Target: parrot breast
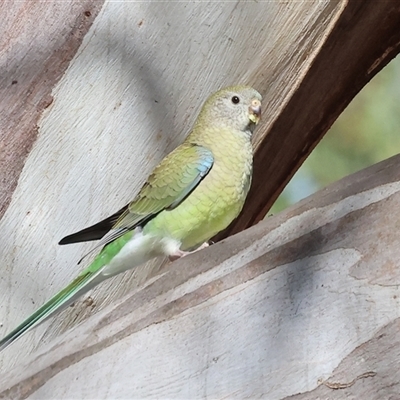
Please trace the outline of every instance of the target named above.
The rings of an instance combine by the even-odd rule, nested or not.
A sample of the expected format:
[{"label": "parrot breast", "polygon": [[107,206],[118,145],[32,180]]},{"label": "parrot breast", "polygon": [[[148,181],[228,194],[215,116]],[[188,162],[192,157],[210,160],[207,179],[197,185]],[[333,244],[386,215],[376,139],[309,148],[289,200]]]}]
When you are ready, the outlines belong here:
[{"label": "parrot breast", "polygon": [[[201,135],[194,144],[203,146],[212,152],[214,159],[213,167],[207,175],[182,203],[172,210],[164,210],[154,218],[143,228],[143,233],[147,232],[176,240],[181,243],[180,250],[187,251],[193,250],[227,227],[238,215],[242,208],[250,186],[252,170],[252,148],[249,136],[240,131],[220,130]],[[218,137],[217,142],[214,137]]]}]

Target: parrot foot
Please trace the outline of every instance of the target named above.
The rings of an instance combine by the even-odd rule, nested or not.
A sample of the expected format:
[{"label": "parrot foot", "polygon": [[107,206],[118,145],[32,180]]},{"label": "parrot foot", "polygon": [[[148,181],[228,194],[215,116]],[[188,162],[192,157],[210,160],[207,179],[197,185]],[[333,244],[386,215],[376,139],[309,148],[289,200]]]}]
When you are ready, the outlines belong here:
[{"label": "parrot foot", "polygon": [[174,261],[180,258],[184,257],[188,255],[196,252],[205,248],[209,247],[209,243],[208,242],[204,242],[204,243],[194,250],[192,251],[186,251],[178,250],[173,254],[169,255],[169,257],[170,261]]}]

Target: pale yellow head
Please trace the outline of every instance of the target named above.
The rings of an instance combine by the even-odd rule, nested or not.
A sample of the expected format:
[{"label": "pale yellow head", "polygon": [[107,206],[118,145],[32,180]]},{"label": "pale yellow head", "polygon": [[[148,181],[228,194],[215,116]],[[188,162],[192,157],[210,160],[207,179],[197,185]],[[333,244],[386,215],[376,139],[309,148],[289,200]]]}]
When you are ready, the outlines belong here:
[{"label": "pale yellow head", "polygon": [[262,95],[250,86],[232,86],[223,89],[215,93],[208,98],[203,107],[197,121],[201,124],[212,122],[214,126],[219,125],[227,126],[232,129],[248,132],[253,130],[255,124],[259,122],[261,115],[261,105]]}]

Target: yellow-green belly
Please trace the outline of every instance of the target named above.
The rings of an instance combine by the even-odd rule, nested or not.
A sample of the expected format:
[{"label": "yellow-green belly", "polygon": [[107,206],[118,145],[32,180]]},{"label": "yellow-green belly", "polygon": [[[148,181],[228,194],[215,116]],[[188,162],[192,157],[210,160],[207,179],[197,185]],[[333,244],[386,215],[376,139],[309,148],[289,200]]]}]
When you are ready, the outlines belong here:
[{"label": "yellow-green belly", "polygon": [[155,234],[173,238],[181,242],[181,250],[190,250],[194,249],[228,226],[238,215],[242,208],[250,185],[251,175],[251,160],[245,159],[243,160],[236,160],[221,166],[216,162],[210,172],[189,196],[173,210],[165,210],[159,214],[145,226],[144,230]]}]

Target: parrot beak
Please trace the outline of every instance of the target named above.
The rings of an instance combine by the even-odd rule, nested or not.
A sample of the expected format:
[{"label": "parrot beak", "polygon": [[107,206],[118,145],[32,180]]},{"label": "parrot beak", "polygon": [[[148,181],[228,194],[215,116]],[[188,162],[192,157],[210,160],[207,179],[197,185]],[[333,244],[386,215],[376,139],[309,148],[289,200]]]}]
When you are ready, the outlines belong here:
[{"label": "parrot beak", "polygon": [[250,106],[249,107],[249,119],[255,124],[257,124],[259,121],[261,117],[261,102],[257,99],[253,99]]}]

